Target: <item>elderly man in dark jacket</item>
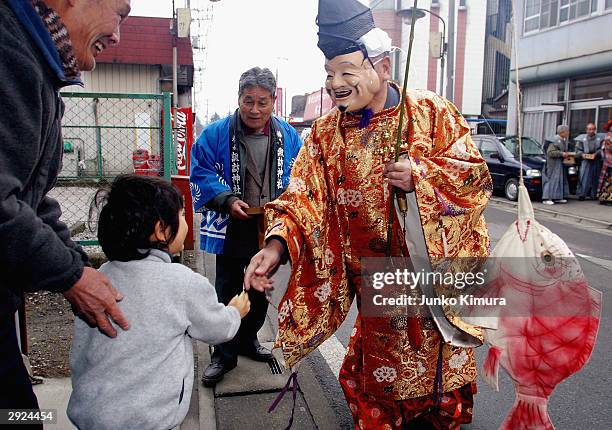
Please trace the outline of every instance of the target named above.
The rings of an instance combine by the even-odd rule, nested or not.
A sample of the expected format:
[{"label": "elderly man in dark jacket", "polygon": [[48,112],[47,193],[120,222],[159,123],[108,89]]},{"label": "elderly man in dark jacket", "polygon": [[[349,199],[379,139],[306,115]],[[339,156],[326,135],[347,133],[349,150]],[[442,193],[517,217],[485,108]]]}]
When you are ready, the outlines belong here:
[{"label": "elderly man in dark jacket", "polygon": [[569,127],[565,125],[560,125],[557,129],[557,134],[550,143],[546,146],[546,163],[543,178],[543,203],[549,205],[556,203],[567,203],[566,199],[569,195],[569,187],[567,175],[567,169],[563,162],[563,160],[572,154],[568,150]]},{"label": "elderly man in dark jacket", "polygon": [[108,316],[125,330],[129,325],[116,303],[122,296],[113,289],[108,279],[88,265],[87,255],[72,241],[66,225],[60,221],[61,211],[57,201],[46,195],[54,185],[61,166],[62,147],[61,120],[64,107],[58,92],[63,86],[81,84],[80,70],[91,70],[95,65],[95,56],[105,48],[118,43],[120,25],[130,12],[130,0],[4,0],[0,5],[0,135],[0,409],[31,408],[38,407],[18,346],[14,321],[15,315],[24,291],[45,290],[63,293],[78,314],[111,337],[117,336]]}]

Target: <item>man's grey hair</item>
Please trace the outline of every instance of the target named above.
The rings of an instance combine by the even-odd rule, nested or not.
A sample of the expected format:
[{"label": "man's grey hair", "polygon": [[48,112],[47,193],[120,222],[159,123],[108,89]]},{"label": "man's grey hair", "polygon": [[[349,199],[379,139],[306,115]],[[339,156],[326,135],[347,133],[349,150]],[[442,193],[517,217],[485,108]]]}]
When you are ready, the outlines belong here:
[{"label": "man's grey hair", "polygon": [[246,88],[253,87],[261,87],[269,92],[274,100],[276,91],[276,80],[274,74],[267,68],[253,67],[242,74],[239,81],[239,97],[241,96]]},{"label": "man's grey hair", "polygon": [[557,128],[557,134],[559,134],[563,132],[569,132],[570,129],[569,128],[567,125],[559,125]]}]

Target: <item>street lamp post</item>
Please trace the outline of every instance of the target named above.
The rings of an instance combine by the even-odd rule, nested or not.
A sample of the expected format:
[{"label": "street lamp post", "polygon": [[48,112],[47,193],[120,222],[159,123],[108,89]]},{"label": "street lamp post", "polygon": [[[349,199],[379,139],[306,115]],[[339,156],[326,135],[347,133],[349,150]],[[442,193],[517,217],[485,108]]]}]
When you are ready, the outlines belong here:
[{"label": "street lamp post", "polygon": [[[446,42],[446,22],[441,16],[427,9],[417,8],[415,9],[411,7],[406,9],[400,9],[397,13],[405,21],[411,22],[413,10],[415,10],[416,19],[422,18],[427,13],[436,17],[442,22],[443,29],[442,34],[442,43],[440,56],[438,57],[441,61],[440,66],[440,88],[439,93],[442,97],[444,94],[444,82],[445,60],[445,56],[447,53],[448,44]],[[448,88],[450,81],[447,85],[447,91],[451,91]]]},{"label": "street lamp post", "polygon": [[[288,61],[289,59],[285,57],[279,57],[276,57],[277,63],[276,65],[275,78],[277,90],[277,98],[278,96],[278,91],[280,88],[282,97],[281,96],[280,102],[277,102],[277,106],[278,110],[277,114],[285,119],[286,119],[286,86],[283,91],[283,89],[279,87],[279,80],[278,82],[279,74],[279,65],[280,61]],[[285,109],[283,109],[283,104],[285,104]]]},{"label": "street lamp post", "polygon": [[176,10],[174,0],[172,2],[173,17],[172,18],[172,32],[173,62],[172,66],[173,88],[173,107],[176,112],[178,104],[178,64],[177,41],[178,35]]},{"label": "street lamp post", "polygon": [[455,0],[449,0],[448,6],[449,8],[449,35],[448,58],[447,83],[447,90],[446,92],[448,100],[454,103],[454,77],[455,69],[454,71],[455,47]]}]

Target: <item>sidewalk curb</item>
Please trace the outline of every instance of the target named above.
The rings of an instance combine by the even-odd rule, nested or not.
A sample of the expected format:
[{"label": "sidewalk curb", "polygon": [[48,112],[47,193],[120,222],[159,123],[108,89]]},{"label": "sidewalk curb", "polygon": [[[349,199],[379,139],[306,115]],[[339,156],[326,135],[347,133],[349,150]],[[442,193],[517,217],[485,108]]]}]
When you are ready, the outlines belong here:
[{"label": "sidewalk curb", "polygon": [[328,402],[315,374],[316,370],[312,368],[310,363],[305,363],[301,364],[298,374],[298,382],[300,386],[300,390],[307,406],[317,426],[317,430],[334,430],[339,428],[338,422],[334,411]]},{"label": "sidewalk curb", "polygon": [[[534,212],[549,216],[555,218],[569,220],[582,224],[605,229],[606,230],[612,231],[612,222],[605,221],[578,215],[569,214],[541,208],[537,207],[534,207]],[[518,204],[519,203],[500,198],[492,197],[489,202],[494,205],[514,208],[514,209],[518,208]]]},{"label": "sidewalk curb", "polygon": [[209,363],[207,351],[208,349],[208,345],[199,341],[195,341],[198,364],[197,368],[198,372],[195,376],[194,385],[197,384],[198,392],[199,416],[199,430],[217,430],[217,425],[214,392],[211,388],[204,387],[200,379],[203,371]]}]

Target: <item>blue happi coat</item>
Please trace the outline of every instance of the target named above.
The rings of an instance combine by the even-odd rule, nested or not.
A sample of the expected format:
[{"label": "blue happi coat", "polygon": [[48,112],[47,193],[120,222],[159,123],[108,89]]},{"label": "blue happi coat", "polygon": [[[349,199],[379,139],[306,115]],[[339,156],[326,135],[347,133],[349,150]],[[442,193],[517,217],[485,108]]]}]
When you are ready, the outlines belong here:
[{"label": "blue happi coat", "polygon": [[[191,161],[190,184],[194,210],[203,212],[200,234],[200,248],[206,252],[216,254],[223,254],[227,227],[230,221],[229,214],[218,212],[205,206],[220,194],[229,193],[241,197],[244,180],[246,160],[242,160],[240,145],[235,132],[235,123],[238,119],[238,110],[235,113],[206,127],[193,146],[191,152]],[[277,198],[289,184],[290,172],[302,144],[301,140],[297,132],[291,125],[279,118],[271,116],[272,170],[270,177],[272,189],[271,199]]]}]

